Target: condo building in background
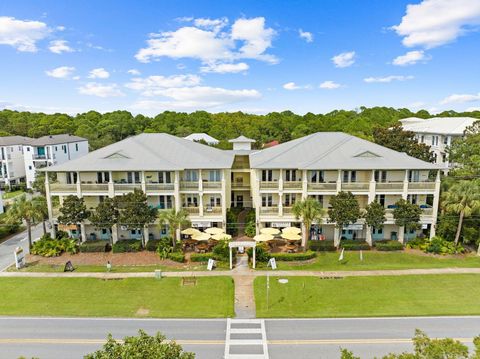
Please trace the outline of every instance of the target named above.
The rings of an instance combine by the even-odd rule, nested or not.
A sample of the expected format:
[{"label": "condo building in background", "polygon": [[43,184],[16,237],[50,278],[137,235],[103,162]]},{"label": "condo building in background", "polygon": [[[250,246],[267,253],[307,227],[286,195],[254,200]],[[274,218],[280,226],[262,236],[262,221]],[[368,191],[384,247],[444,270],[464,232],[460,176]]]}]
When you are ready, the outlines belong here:
[{"label": "condo building in background", "polygon": [[25,182],[25,178],[26,174],[25,169],[25,165],[23,151],[23,146],[31,142],[33,140],[29,137],[17,136],[6,136],[4,137],[0,137],[0,159],[1,163],[0,184],[1,187],[8,187],[17,185]]},{"label": "condo building in background", "polygon": [[[193,227],[226,227],[227,211],[230,207],[253,208],[256,214],[256,228],[300,226],[300,222],[292,213],[292,204],[308,197],[316,199],[327,210],[330,198],[341,191],[352,191],[362,208],[376,200],[386,208],[387,220],[383,228],[374,229],[372,234],[361,219],[341,229],[328,221],[328,216],[308,229],[314,238],[332,239],[341,231],[342,237],[348,239],[364,239],[370,242],[382,239],[396,239],[402,241],[422,233],[434,237],[440,189],[440,166],[425,162],[347,134],[335,132],[320,132],[262,150],[251,149],[251,144],[256,141],[242,136],[232,141],[234,150],[221,150],[163,133],[141,134],[110,145],[73,160],[43,169],[57,174],[57,181],[52,184],[46,176],[47,199],[50,219],[54,228],[58,228],[59,207],[53,203],[61,204],[67,195],[83,197],[88,208],[93,209],[107,197],[115,197],[140,188],[147,195],[149,204],[160,211],[172,208],[187,210]],[[401,197],[422,208],[421,229],[407,233],[394,224],[392,213],[396,203]],[[96,229],[87,221],[81,225],[81,234],[68,227],[72,235],[87,239],[123,239],[140,238],[142,231],[118,226],[111,232],[109,228]],[[153,224],[144,230],[145,239],[160,238],[168,233],[166,228]]]},{"label": "condo building in background", "polygon": [[427,119],[412,117],[401,120],[402,126],[404,130],[410,131],[414,132],[419,143],[423,143],[430,146],[436,163],[443,166],[446,171],[454,165],[448,161],[448,148],[452,143],[454,139],[462,137],[466,128],[470,126],[479,119],[468,117],[438,117]]}]

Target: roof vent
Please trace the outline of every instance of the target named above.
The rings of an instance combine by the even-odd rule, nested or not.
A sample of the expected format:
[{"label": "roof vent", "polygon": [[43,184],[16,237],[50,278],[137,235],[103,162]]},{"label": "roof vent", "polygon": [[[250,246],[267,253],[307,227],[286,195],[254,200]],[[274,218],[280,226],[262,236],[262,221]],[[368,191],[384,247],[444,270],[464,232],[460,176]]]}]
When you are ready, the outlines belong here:
[{"label": "roof vent", "polygon": [[354,157],[358,157],[369,158],[381,157],[381,156],[377,154],[370,151],[364,151],[354,156]]}]

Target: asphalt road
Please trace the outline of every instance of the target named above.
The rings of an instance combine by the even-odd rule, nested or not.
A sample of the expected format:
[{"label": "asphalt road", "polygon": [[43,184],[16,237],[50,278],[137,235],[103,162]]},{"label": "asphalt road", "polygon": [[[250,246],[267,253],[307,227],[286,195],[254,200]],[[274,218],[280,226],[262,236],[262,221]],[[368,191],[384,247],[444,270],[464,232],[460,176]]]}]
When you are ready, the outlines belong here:
[{"label": "asphalt road", "polygon": [[[150,333],[161,331],[170,339],[176,339],[186,350],[195,352],[198,359],[223,359],[226,320],[164,320],[148,319],[54,318],[22,318],[0,317],[0,358],[37,357],[41,359],[62,358],[81,358],[85,354],[100,348],[107,334],[111,332],[116,339],[136,333],[138,329],[143,329]],[[371,358],[391,352],[400,352],[413,349],[410,340],[416,328],[420,328],[433,337],[450,337],[457,338],[470,346],[473,337],[480,334],[480,317],[420,317],[416,318],[381,318],[353,319],[265,320],[270,359],[294,358],[298,359],[315,358],[339,358],[339,347],[348,348],[363,358]]]},{"label": "asphalt road", "polygon": [[[0,271],[4,270],[14,263],[14,249],[19,246],[23,247],[25,253],[29,253],[27,234],[28,232],[24,231],[15,235],[8,240],[0,244]],[[32,228],[32,238],[33,240],[43,235],[43,229],[41,224]]]}]

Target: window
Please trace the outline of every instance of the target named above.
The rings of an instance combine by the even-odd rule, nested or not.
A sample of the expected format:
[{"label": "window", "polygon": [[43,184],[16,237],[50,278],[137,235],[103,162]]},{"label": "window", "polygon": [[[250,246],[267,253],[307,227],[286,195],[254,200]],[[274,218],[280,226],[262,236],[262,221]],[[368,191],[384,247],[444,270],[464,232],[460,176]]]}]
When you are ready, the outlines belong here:
[{"label": "window", "polygon": [[285,170],[285,181],[289,182],[292,181],[297,181],[297,171],[295,170]]},{"label": "window", "polygon": [[343,171],[343,182],[356,182],[356,171],[352,170],[353,171]]},{"label": "window", "polygon": [[30,152],[30,147],[29,146],[25,147],[27,148],[27,152]]},{"label": "window", "polygon": [[287,207],[293,206],[296,200],[296,194],[285,194],[284,197],[284,205]]},{"label": "window", "polygon": [[408,201],[413,204],[417,204],[418,200],[418,195],[414,194],[410,195],[408,195],[407,198]]},{"label": "window", "polygon": [[439,140],[438,136],[432,136],[432,146],[438,146],[438,140]]},{"label": "window", "polygon": [[18,146],[18,150],[21,151],[22,149],[22,147],[20,146]]},{"label": "window", "polygon": [[448,155],[444,154],[442,156],[442,162],[445,162],[443,163],[447,162],[447,156]]},{"label": "window", "polygon": [[318,201],[323,208],[323,195],[311,195],[310,198],[312,198]]},{"label": "window", "polygon": [[271,170],[262,170],[262,181],[266,181],[271,182],[273,179],[273,171]]},{"label": "window", "polygon": [[421,143],[424,143],[425,141],[424,135],[421,135],[420,140]]},{"label": "window", "polygon": [[324,171],[318,170],[313,170],[315,171],[310,171],[310,182],[313,183],[324,183],[325,181],[324,175]]},{"label": "window", "polygon": [[32,170],[32,166],[29,165],[29,170]]},{"label": "window", "polygon": [[217,182],[221,181],[221,174],[219,170],[210,170],[209,173],[209,181],[213,182]]},{"label": "window", "polygon": [[55,146],[55,151],[58,151],[58,146]]},{"label": "window", "polygon": [[169,209],[173,208],[172,201],[172,196],[168,195],[161,195],[163,196],[159,196],[159,208],[162,209]]},{"label": "window", "polygon": [[444,145],[448,145],[449,139],[449,137],[448,136],[444,136],[443,143]]},{"label": "window", "polygon": [[184,173],[184,180],[186,181],[193,182],[197,182],[198,180],[198,174],[197,170],[185,170]]},{"label": "window", "polygon": [[67,184],[73,184],[77,183],[77,173],[75,172],[67,172],[66,176]]},{"label": "window", "polygon": [[265,194],[263,195],[262,196],[262,207],[271,207],[273,202],[273,198],[271,194]]},{"label": "window", "polygon": [[110,173],[108,172],[97,172],[97,183],[108,183],[110,180]]},{"label": "window", "polygon": [[131,183],[129,184],[136,183],[140,183],[140,172],[127,172],[127,183]]},{"label": "window", "polygon": [[198,197],[194,195],[186,195],[184,198],[184,206],[189,207],[198,207]]},{"label": "window", "polygon": [[374,178],[376,182],[383,182],[381,183],[387,182],[387,171],[383,170],[376,170],[374,173]]},{"label": "window", "polygon": [[417,170],[411,170],[410,169],[408,179],[409,177],[409,182],[419,182],[420,178],[420,172]]},{"label": "window", "polygon": [[164,183],[172,183],[171,178],[171,172],[165,171],[160,171],[162,172],[158,172],[158,182],[163,184]]},{"label": "window", "polygon": [[221,207],[221,196],[211,196],[209,201],[210,207]]},{"label": "window", "polygon": [[75,145],[75,146],[77,153],[79,151],[79,147],[77,142]]},{"label": "window", "polygon": [[375,200],[377,202],[383,206],[384,208],[385,206],[385,195],[383,194],[379,195],[376,195]]}]

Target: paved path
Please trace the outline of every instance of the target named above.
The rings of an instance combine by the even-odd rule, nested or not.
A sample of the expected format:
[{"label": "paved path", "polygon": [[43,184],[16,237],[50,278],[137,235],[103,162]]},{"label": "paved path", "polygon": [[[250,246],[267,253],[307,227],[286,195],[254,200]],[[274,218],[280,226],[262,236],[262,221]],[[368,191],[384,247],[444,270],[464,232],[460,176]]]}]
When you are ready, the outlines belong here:
[{"label": "paved path", "polygon": [[[160,331],[169,339],[174,339],[188,351],[196,352],[196,359],[222,359],[225,354],[227,319],[204,320],[186,319],[133,319],[111,318],[36,318],[0,317],[0,358],[37,357],[43,359],[78,359],[100,348],[103,344],[108,333],[119,339],[125,336],[135,335],[140,328],[151,334]],[[265,334],[269,359],[286,359],[297,358],[306,359],[331,358],[336,359],[340,357],[340,348],[348,348],[363,359],[383,356],[390,352],[399,353],[412,350],[411,339],[417,327],[433,337],[454,337],[472,348],[472,338],[480,333],[480,316],[472,317],[431,317],[385,318],[331,319],[294,319],[264,320]]]},{"label": "paved path", "polygon": [[252,271],[248,268],[248,256],[245,254],[237,256],[237,262],[234,269],[230,273],[234,280],[235,288],[235,302],[234,304],[235,314],[237,318],[256,318],[256,309],[255,305],[253,284],[254,278]]},{"label": "paved path", "polygon": [[[268,275],[277,277],[298,276],[338,277],[388,276],[417,275],[452,274],[480,274],[480,268],[438,268],[436,269],[416,269],[394,270],[349,271],[301,271],[299,270],[285,271],[278,270],[274,271],[268,271]],[[155,272],[118,273],[96,272],[81,272],[61,273],[39,272],[0,272],[0,277],[82,277],[103,278],[134,278],[153,277]],[[167,277],[184,277],[193,276],[197,277],[216,276],[222,276],[239,277],[243,276],[250,277],[258,277],[267,275],[267,271],[246,269],[239,271],[232,270],[206,271],[188,271],[170,272],[166,271],[162,272],[162,276]]]},{"label": "paved path", "polygon": [[[19,246],[24,248],[25,253],[29,253],[27,234],[26,230],[13,236],[6,241],[0,244],[0,271],[4,270],[13,264],[14,264],[14,249]],[[32,228],[32,239],[39,238],[43,233],[42,225],[40,224]]]}]

